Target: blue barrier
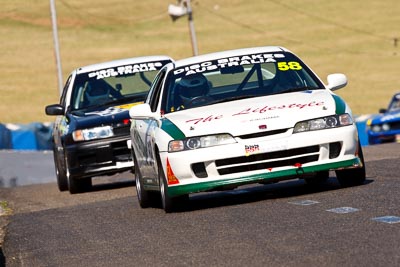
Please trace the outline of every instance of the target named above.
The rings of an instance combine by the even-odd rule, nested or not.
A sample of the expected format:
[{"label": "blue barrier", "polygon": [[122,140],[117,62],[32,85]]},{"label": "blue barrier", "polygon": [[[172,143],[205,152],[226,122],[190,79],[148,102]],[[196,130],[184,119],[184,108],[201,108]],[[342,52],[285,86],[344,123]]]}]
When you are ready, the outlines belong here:
[{"label": "blue barrier", "polygon": [[11,132],[5,125],[1,124],[0,125],[0,149],[10,149],[12,148],[11,133]]},{"label": "blue barrier", "polygon": [[0,124],[0,149],[25,150],[51,150],[52,148],[51,135],[52,137],[52,129],[53,125],[49,123],[31,123],[29,124]]}]

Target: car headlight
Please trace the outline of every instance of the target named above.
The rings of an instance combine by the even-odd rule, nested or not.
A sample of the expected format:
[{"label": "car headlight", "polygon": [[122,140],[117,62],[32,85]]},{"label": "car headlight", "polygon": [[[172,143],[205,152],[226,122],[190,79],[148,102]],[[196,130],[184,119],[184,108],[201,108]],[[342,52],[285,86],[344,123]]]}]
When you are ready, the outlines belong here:
[{"label": "car headlight", "polygon": [[377,133],[378,132],[386,131],[390,131],[391,128],[389,124],[387,123],[385,123],[381,125],[379,124],[371,126],[371,128],[370,128],[372,131]]},{"label": "car headlight", "polygon": [[89,140],[105,138],[113,136],[114,134],[111,126],[101,126],[103,127],[99,127],[88,129],[78,130],[73,132],[72,135],[74,141],[85,141]]},{"label": "car headlight", "polygon": [[381,127],[380,125],[373,125],[371,128],[372,131],[375,132],[380,132],[382,128]]},{"label": "car headlight", "polygon": [[390,129],[390,125],[388,123],[384,123],[382,126],[383,131],[389,131]]},{"label": "car headlight", "polygon": [[236,143],[236,140],[229,134],[218,134],[216,135],[202,136],[196,137],[192,137],[186,138],[182,140],[173,140],[169,142],[168,151],[171,152],[175,152],[187,150],[191,150],[221,145]]},{"label": "car headlight", "polygon": [[299,133],[309,131],[319,130],[340,127],[354,124],[353,123],[353,120],[349,114],[345,113],[346,114],[328,116],[326,117],[314,119],[306,121],[299,122],[295,125],[293,133]]}]

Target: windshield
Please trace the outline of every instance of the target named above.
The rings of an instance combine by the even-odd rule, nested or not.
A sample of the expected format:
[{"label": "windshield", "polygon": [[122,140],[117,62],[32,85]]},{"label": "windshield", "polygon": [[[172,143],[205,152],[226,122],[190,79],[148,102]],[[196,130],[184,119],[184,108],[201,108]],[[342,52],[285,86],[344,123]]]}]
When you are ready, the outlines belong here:
[{"label": "windshield", "polygon": [[391,103],[390,104],[388,110],[391,111],[399,110],[400,108],[400,94],[398,94],[394,96]]},{"label": "windshield", "polygon": [[92,72],[79,74],[76,76],[73,87],[70,106],[72,111],[103,105],[126,104],[144,101],[150,88],[151,83],[161,67],[170,61],[166,62],[148,62],[140,65],[144,65],[139,69],[129,69],[130,66],[118,66],[114,68],[110,68],[98,70]]},{"label": "windshield", "polygon": [[323,84],[314,75],[303,62],[292,54],[285,52],[270,54],[266,53],[255,55],[247,55],[204,62],[175,69],[168,79],[168,85],[164,93],[163,110],[167,113],[173,112],[194,107],[236,100],[245,98],[265,96],[275,94],[324,88]]}]

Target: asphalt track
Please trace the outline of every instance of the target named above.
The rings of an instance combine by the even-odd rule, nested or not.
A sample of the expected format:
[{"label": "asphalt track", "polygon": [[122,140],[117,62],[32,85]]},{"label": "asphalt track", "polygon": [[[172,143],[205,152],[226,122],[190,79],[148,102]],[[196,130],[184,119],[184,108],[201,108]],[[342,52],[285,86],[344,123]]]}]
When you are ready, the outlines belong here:
[{"label": "asphalt track", "polygon": [[0,200],[6,200],[13,210],[13,215],[7,217],[8,224],[2,249],[6,266],[305,266],[400,266],[400,143],[364,147],[367,171],[367,180],[364,185],[341,189],[332,172],[327,183],[317,188],[310,188],[298,180],[269,185],[246,186],[233,191],[208,193],[191,196],[189,207],[181,212],[166,214],[159,208],[141,209],[138,204],[131,174],[127,173],[121,175],[99,179],[91,192],[75,195],[66,192],[60,193],[54,183],[21,186],[8,188],[0,188]]}]

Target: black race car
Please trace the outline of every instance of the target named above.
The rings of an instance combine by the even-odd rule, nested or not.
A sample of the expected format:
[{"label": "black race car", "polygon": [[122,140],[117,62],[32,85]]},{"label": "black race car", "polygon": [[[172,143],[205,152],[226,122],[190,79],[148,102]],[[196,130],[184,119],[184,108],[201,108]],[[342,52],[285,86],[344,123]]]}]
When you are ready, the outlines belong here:
[{"label": "black race car", "polygon": [[46,106],[45,111],[47,115],[57,115],[53,130],[53,147],[55,168],[59,191],[69,190],[71,194],[87,191],[91,188],[92,182],[91,178],[95,176],[110,175],[128,170],[132,170],[133,164],[130,141],[130,125],[129,108],[144,101],[150,88],[151,83],[158,72],[164,65],[173,60],[167,56],[148,56],[142,57],[118,60],[82,67],[74,70],[67,80],[60,99],[60,103]]}]

